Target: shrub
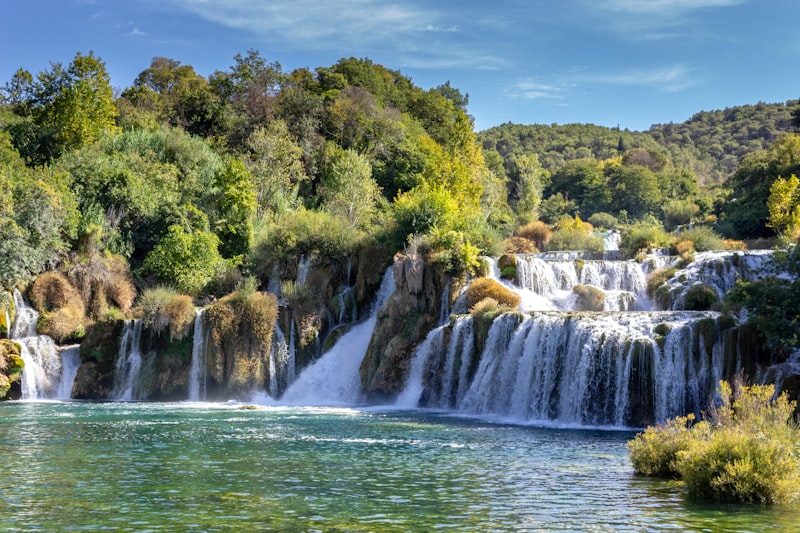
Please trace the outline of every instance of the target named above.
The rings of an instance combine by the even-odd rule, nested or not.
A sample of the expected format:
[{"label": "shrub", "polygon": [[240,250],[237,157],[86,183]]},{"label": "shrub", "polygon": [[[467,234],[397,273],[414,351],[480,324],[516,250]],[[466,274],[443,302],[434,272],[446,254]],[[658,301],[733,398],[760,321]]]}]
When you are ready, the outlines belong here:
[{"label": "shrub", "polygon": [[653,298],[657,289],[665,283],[677,272],[677,268],[671,267],[667,268],[657,269],[650,273],[647,279],[647,293],[650,298]]},{"label": "shrub", "polygon": [[532,254],[540,252],[534,241],[528,239],[523,237],[513,236],[503,241],[503,252],[506,254]]},{"label": "shrub", "polygon": [[665,225],[669,230],[679,226],[689,224],[699,211],[699,207],[690,200],[673,199],[665,203],[662,209],[664,213],[664,221]]},{"label": "shrub", "polygon": [[591,215],[587,220],[590,223],[596,228],[610,230],[618,228],[618,220],[612,214],[604,212],[598,212]]},{"label": "shrub", "polygon": [[789,400],[785,392],[776,398],[774,385],[744,385],[738,377],[731,384],[720,382],[718,403],[710,408],[705,421],[688,428],[691,416],[669,420],[665,425],[647,429],[628,443],[631,460],[637,473],[663,476],[679,476],[684,482],[689,496],[696,499],[728,502],[783,503],[800,500],[800,456],[798,452],[799,429],[793,418],[795,403]]},{"label": "shrub", "polygon": [[695,226],[679,233],[679,238],[684,241],[689,241],[693,244],[694,250],[698,252],[720,250],[724,250],[724,243],[722,238],[712,229],[706,226]]},{"label": "shrub", "polygon": [[33,306],[41,313],[53,311],[60,309],[69,305],[81,305],[81,300],[80,295],[75,287],[72,285],[67,277],[60,273],[55,271],[48,271],[38,276],[34,282],[29,293],[29,297]]},{"label": "shrub", "polygon": [[497,300],[487,297],[481,300],[469,309],[470,314],[474,316],[496,314],[501,312],[502,308]]},{"label": "shrub", "polygon": [[693,431],[699,431],[699,423],[693,429],[691,425],[695,418],[693,414],[682,417],[677,417],[668,420],[663,424],[647,427],[644,432],[637,434],[634,439],[628,442],[627,446],[633,467],[637,473],[648,476],[661,477],[679,477],[680,473],[677,466],[677,452],[688,449],[690,440],[694,438]]},{"label": "shrub", "polygon": [[649,221],[640,221],[633,224],[622,232],[621,239],[620,249],[624,257],[629,258],[633,258],[642,253],[648,253],[657,248],[661,248],[667,246],[669,242],[669,237],[660,224],[651,220]]},{"label": "shrub", "polygon": [[86,324],[86,314],[83,301],[80,294],[65,275],[54,271],[49,271],[37,277],[32,286],[29,294],[32,304],[41,312],[41,317],[36,329],[42,334],[46,334],[54,338],[57,342],[61,343],[67,340],[78,340],[82,338],[85,332]]},{"label": "shrub", "polygon": [[557,225],[557,229],[553,232],[549,243],[546,248],[549,250],[583,250],[598,254],[602,253],[604,249],[604,240],[592,235],[590,227],[583,223],[577,216],[575,219],[564,219]]},{"label": "shrub", "polygon": [[573,287],[573,291],[577,298],[577,309],[581,311],[601,311],[604,309],[605,297],[605,293],[597,287],[581,285],[580,284]]},{"label": "shrub", "polygon": [[194,317],[194,308],[190,297],[179,293],[170,288],[162,286],[145,290],[140,297],[139,304],[141,310],[143,327],[155,335],[158,335],[169,328],[170,340],[180,340],[187,334]]},{"label": "shrub", "polygon": [[684,302],[684,309],[693,311],[710,310],[719,304],[719,298],[715,289],[709,285],[698,283],[691,286],[686,292]]},{"label": "shrub", "polygon": [[747,245],[744,241],[731,239],[723,239],[723,246],[725,250],[740,251],[747,250]]},{"label": "shrub", "polygon": [[552,236],[552,232],[548,224],[541,221],[535,221],[518,228],[515,234],[516,237],[520,237],[534,242],[537,248],[540,250],[544,249],[549,242]]},{"label": "shrub", "polygon": [[479,278],[472,281],[467,290],[466,301],[468,309],[472,308],[479,302],[485,298],[493,298],[499,305],[512,308],[517,308],[521,302],[521,297],[498,282],[490,278]]},{"label": "shrub", "polygon": [[201,230],[186,231],[181,225],[173,225],[168,228],[167,233],[148,255],[142,265],[142,271],[151,273],[161,281],[171,284],[181,291],[193,295],[197,294],[213,281],[222,275],[237,259],[226,261],[219,253],[220,240],[213,232]]},{"label": "shrub", "polygon": [[517,267],[516,260],[515,256],[511,255],[502,255],[498,260],[498,268],[500,269],[501,277],[505,279],[511,280],[515,280],[517,276]]}]

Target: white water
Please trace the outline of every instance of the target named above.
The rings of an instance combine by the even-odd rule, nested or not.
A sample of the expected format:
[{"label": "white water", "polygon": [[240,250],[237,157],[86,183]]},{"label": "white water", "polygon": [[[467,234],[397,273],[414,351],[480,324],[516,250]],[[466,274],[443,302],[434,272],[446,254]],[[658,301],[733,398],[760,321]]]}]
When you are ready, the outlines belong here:
[{"label": "white water", "polygon": [[81,363],[80,354],[80,344],[75,345],[63,346],[59,350],[61,361],[61,375],[58,388],[55,395],[55,399],[64,400],[72,399],[72,389]]},{"label": "white water", "polygon": [[693,261],[683,269],[679,270],[666,282],[669,288],[671,307],[674,311],[684,309],[686,294],[688,289],[697,284],[704,284],[711,287],[716,291],[719,298],[723,297],[726,292],[732,289],[737,280],[755,280],[774,273],[772,266],[773,253],[768,250],[755,250],[751,251],[724,251],[704,252],[695,254]]},{"label": "white water", "polygon": [[392,267],[389,267],[384,276],[369,317],[366,321],[355,326],[340,338],[333,347],[316,361],[303,370],[297,378],[280,398],[280,403],[294,405],[340,406],[361,404],[364,400],[360,382],[359,369],[368,347],[377,318],[377,314],[391,295],[395,287]]},{"label": "white water", "polygon": [[38,335],[35,328],[40,314],[26,303],[19,290],[15,289],[13,295],[16,312],[16,318],[9,337],[19,343],[24,364],[21,379],[21,399],[26,400],[51,399],[69,399],[77,369],[71,351],[65,355],[70,359],[64,363],[65,351],[59,352],[53,339],[46,335]]},{"label": "white water", "polygon": [[[668,417],[702,410],[719,377],[721,361],[718,354],[708,354],[698,336],[698,321],[715,317],[715,313],[572,313],[548,312],[531,315],[507,314],[494,320],[473,378],[469,379],[468,370],[472,364],[472,317],[460,317],[452,329],[449,343],[426,341],[415,354],[408,386],[401,396],[404,406],[412,406],[414,399],[427,395],[426,406],[482,415],[489,414],[523,422],[554,422],[560,424],[622,427],[641,424],[647,418],[662,421]],[[663,348],[655,341],[657,325],[667,330]],[[654,398],[652,407],[637,405],[645,396]],[[430,369],[427,383],[419,369]],[[442,332],[437,332],[431,339],[441,338]]]},{"label": "white water", "polygon": [[141,368],[142,358],[140,351],[140,343],[142,327],[142,321],[138,320],[125,320],[123,334],[121,338],[119,351],[116,365],[115,382],[110,399],[126,401],[139,399],[136,388],[138,384],[139,372]]},{"label": "white water", "polygon": [[207,359],[206,361],[207,332],[204,330],[202,317],[204,309],[199,307],[196,311],[196,315],[194,323],[192,352],[188,386],[188,400],[193,401],[198,401],[205,400],[206,393]]}]

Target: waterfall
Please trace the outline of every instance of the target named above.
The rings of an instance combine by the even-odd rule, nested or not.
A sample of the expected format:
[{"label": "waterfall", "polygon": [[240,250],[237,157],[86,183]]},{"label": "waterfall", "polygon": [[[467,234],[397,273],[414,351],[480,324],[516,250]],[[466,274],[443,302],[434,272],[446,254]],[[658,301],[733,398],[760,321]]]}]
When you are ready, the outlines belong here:
[{"label": "waterfall", "polygon": [[62,380],[62,359],[52,338],[46,335],[38,335],[35,328],[40,314],[25,302],[20,290],[14,289],[13,296],[16,313],[16,318],[11,331],[10,338],[17,342],[21,348],[21,357],[24,363],[21,379],[21,399],[26,400],[32,400],[53,398],[57,397],[59,387]]},{"label": "waterfall", "polygon": [[10,338],[17,339],[28,337],[32,337],[37,335],[36,326],[39,316],[38,312],[26,303],[20,291],[14,288],[13,294],[14,304],[16,311],[16,318],[11,333]]},{"label": "waterfall", "polygon": [[59,350],[61,361],[61,374],[58,387],[54,399],[65,400],[71,399],[73,387],[81,361],[80,356],[80,344],[61,347]]},{"label": "waterfall", "polygon": [[311,256],[306,257],[302,255],[298,263],[298,269],[297,273],[296,284],[301,285],[305,283],[312,261]]},{"label": "waterfall", "polygon": [[380,288],[371,309],[370,316],[366,321],[355,326],[340,338],[332,348],[316,361],[307,367],[289,387],[280,399],[281,403],[311,405],[332,405],[337,406],[357,404],[363,402],[359,371],[360,365],[366,353],[377,319],[377,313],[385,304],[395,287],[392,267],[389,267],[384,275]]},{"label": "waterfall", "polygon": [[[435,330],[418,349],[413,358],[408,384],[397,404],[412,407],[414,399],[427,398],[422,406],[451,409],[465,413],[497,416],[516,421],[572,425],[627,427],[639,426],[690,412],[698,413],[704,409],[721,375],[722,358],[716,342],[711,354],[706,351],[706,339],[702,339],[703,323],[718,316],[714,312],[600,313],[541,312],[530,315],[508,313],[494,319],[473,377],[469,376],[474,336],[471,316],[459,317],[453,325]],[[442,329],[450,328],[449,342],[444,346]],[[425,367],[431,380],[425,380]]]},{"label": "waterfall", "polygon": [[434,353],[439,353],[442,347],[443,337],[445,328],[441,326],[432,330],[421,344],[417,346],[411,360],[407,383],[404,389],[398,396],[395,402],[395,406],[401,408],[417,408],[424,389],[424,377],[425,369],[428,363],[428,358]]},{"label": "waterfall", "polygon": [[13,339],[21,345],[21,356],[24,362],[24,366],[21,379],[22,399],[31,400],[52,398],[57,390],[61,379],[62,364],[54,340],[46,335],[37,335]]},{"label": "waterfall", "polygon": [[443,289],[440,304],[439,325],[443,325],[449,320],[450,314],[450,302],[451,278],[452,277],[448,276]]},{"label": "waterfall", "polygon": [[207,332],[204,331],[202,318],[204,309],[200,308],[196,310],[194,323],[191,362],[189,374],[188,401],[203,401],[206,399],[207,353],[206,349],[207,345]]},{"label": "waterfall", "polygon": [[704,252],[695,254],[693,261],[683,269],[677,271],[666,283],[669,294],[669,301],[667,306],[674,310],[680,310],[684,308],[687,291],[694,285],[701,284],[712,287],[720,298],[728,291],[732,289],[737,280],[756,280],[773,273],[772,263],[773,253],[768,250],[754,250],[752,251],[726,251]]},{"label": "waterfall", "polygon": [[281,391],[281,383],[289,384],[289,371],[288,367],[289,355],[289,348],[284,334],[280,327],[278,322],[276,322],[269,362],[270,380],[269,389],[269,393],[272,398],[277,398]]},{"label": "waterfall", "polygon": [[116,365],[116,371],[114,387],[111,394],[111,399],[127,401],[138,399],[136,389],[142,362],[140,347],[142,324],[141,320],[125,320],[123,334],[120,341],[120,345]]}]

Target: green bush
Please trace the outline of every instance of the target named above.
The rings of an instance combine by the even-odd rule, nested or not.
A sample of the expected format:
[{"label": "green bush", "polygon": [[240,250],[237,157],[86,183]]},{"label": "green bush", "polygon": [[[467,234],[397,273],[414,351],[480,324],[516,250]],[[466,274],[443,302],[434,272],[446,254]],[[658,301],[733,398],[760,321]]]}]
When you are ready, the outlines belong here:
[{"label": "green bush", "polygon": [[650,298],[654,297],[656,290],[669,280],[677,271],[677,268],[671,267],[667,268],[663,268],[655,270],[648,275],[647,282],[647,293]]},{"label": "green bush", "polygon": [[612,214],[604,212],[597,212],[588,217],[587,221],[595,227],[601,229],[605,229],[610,230],[618,228],[618,220]]},{"label": "green bush", "polygon": [[694,311],[709,310],[719,305],[719,298],[715,289],[708,285],[699,283],[691,286],[686,292],[684,302],[684,309]]},{"label": "green bush", "polygon": [[[676,461],[678,452],[687,449],[691,439],[695,438],[693,432],[698,431],[700,423],[692,427],[691,425],[695,418],[693,414],[683,417],[676,417],[656,426],[647,427],[644,432],[638,434],[627,445],[631,462],[636,472],[643,475],[658,477],[676,477],[680,475]],[[707,427],[707,423],[702,423]]]},{"label": "green bush", "polygon": [[581,285],[580,284],[573,287],[573,291],[577,298],[577,309],[581,311],[601,311],[604,309],[605,293],[597,287]]},{"label": "green bush", "polygon": [[708,226],[695,226],[681,232],[679,236],[680,240],[692,242],[694,250],[698,252],[720,250],[725,250],[725,244],[721,236]]},{"label": "green bush", "polygon": [[693,416],[675,418],[660,426],[648,428],[628,443],[631,461],[637,473],[655,476],[678,476],[684,481],[689,496],[696,499],[726,502],[783,503],[800,501],[800,430],[794,420],[795,402],[789,401],[786,392],[776,398],[774,385],[744,385],[737,377],[732,384],[721,382],[719,388],[719,402],[708,410],[705,421],[688,428]]},{"label": "green bush", "polygon": [[220,240],[213,232],[201,230],[186,231],[182,225],[173,225],[168,228],[167,233],[148,255],[142,265],[142,271],[153,274],[159,281],[173,285],[179,290],[188,294],[196,295],[223,274],[226,270],[241,259],[227,260],[223,259],[219,252]]},{"label": "green bush", "polygon": [[660,223],[652,220],[636,222],[623,231],[621,237],[620,249],[624,257],[629,258],[633,258],[642,253],[648,253],[655,249],[667,246],[669,242],[669,236],[664,230]]}]

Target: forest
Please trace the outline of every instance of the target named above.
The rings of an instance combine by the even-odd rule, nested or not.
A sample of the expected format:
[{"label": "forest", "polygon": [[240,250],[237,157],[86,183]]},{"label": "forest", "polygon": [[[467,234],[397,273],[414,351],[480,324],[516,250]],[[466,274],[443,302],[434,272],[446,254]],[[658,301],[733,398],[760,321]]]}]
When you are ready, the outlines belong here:
[{"label": "forest", "polygon": [[[502,125],[477,133],[468,112],[469,96],[446,81],[431,89],[420,88],[400,72],[361,58],[343,58],[329,67],[288,71],[254,50],[234,56],[232,66],[205,77],[175,59],[156,57],[119,95],[112,89],[105,62],[93,53],[78,52],[67,66],[56,62],[36,75],[21,67],[0,91],[0,285],[6,289],[26,285],[46,273],[52,280],[31,291],[31,300],[43,313],[43,328],[59,341],[81,340],[91,324],[121,318],[181,297],[203,303],[243,289],[266,290],[275,271],[285,280],[295,276],[300,258],[313,256],[341,280],[352,257],[383,269],[398,251],[415,250],[453,275],[479,271],[481,256],[577,249],[603,253],[603,242],[596,230],[621,230],[624,257],[663,247],[688,258],[694,251],[791,246],[800,237],[800,114],[797,101],[775,104],[762,103],[697,114],[684,123],[655,125],[643,133],[591,125]],[[739,288],[739,302],[757,307],[762,292],[800,296],[797,282],[774,285],[753,283]],[[799,345],[791,331],[799,316],[785,309],[763,321],[765,327],[782,327],[773,341],[784,350]],[[284,283],[283,295],[298,302],[315,300],[305,288]]]}]

